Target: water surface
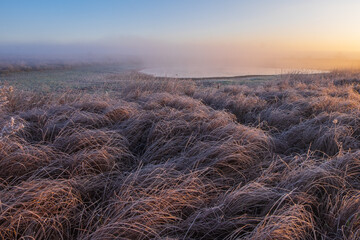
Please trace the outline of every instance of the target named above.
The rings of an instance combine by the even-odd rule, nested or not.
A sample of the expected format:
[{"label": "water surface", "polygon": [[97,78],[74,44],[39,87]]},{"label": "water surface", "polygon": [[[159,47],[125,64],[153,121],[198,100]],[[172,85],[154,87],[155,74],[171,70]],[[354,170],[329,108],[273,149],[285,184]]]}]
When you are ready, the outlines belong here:
[{"label": "water surface", "polygon": [[310,69],[301,69],[279,68],[271,68],[249,67],[191,67],[185,66],[187,67],[176,66],[178,67],[166,67],[146,68],[142,69],[141,72],[147,74],[160,77],[168,77],[191,78],[203,78],[226,77],[242,76],[255,75],[275,75],[293,73],[303,73],[307,74],[316,73],[322,73],[326,71]]}]

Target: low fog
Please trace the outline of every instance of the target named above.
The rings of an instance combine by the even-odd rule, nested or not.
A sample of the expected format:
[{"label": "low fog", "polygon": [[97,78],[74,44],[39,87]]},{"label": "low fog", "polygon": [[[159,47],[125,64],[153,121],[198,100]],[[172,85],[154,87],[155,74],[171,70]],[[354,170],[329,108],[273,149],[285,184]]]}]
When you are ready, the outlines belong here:
[{"label": "low fog", "polygon": [[283,49],[279,46],[264,42],[245,42],[207,41],[207,43],[200,41],[192,41],[191,43],[181,42],[174,42],[139,38],[135,37],[125,37],[116,39],[105,40],[89,43],[64,43],[60,44],[50,43],[42,43],[24,44],[18,43],[0,44],[0,59],[1,63],[22,61],[35,62],[91,63],[94,62],[125,62],[127,61],[136,62],[140,68],[171,68],[176,67],[185,69],[188,68],[230,68],[234,69],[239,68],[260,68],[309,69],[328,70],[338,68],[358,68],[360,65],[359,54],[327,51],[318,52],[307,50]]}]

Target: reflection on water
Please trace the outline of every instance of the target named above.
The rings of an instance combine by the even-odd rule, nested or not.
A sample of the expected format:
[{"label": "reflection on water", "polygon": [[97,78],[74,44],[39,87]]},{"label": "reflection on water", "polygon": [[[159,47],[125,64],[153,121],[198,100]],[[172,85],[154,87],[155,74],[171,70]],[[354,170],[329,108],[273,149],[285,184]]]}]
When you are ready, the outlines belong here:
[{"label": "reflection on water", "polygon": [[244,68],[240,67],[222,68],[210,67],[167,67],[165,68],[146,68],[140,71],[142,72],[151,75],[162,77],[169,77],[192,78],[197,78],[220,77],[231,77],[235,76],[258,75],[272,75],[294,73],[324,73],[325,71],[316,70],[310,69],[293,69],[271,68],[262,68],[248,67]]}]

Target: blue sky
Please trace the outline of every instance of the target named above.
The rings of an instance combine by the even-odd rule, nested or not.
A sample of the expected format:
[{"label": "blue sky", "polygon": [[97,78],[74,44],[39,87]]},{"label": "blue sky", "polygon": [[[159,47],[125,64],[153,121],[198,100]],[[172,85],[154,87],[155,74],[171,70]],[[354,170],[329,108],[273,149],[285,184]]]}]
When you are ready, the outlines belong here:
[{"label": "blue sky", "polygon": [[[235,15],[244,15],[242,8],[249,7],[248,4],[237,1],[206,1],[202,0],[194,1],[167,1],[163,0],[147,1],[133,1],[126,0],[122,1],[108,0],[103,1],[87,0],[73,1],[65,0],[61,1],[37,0],[30,1],[12,0],[2,0],[0,4],[0,31],[4,33],[0,38],[0,42],[27,42],[46,41],[61,42],[92,41],[123,36],[136,36],[156,38],[189,37],[193,34],[208,34],[214,30],[227,31],[226,23],[239,19]],[[235,17],[231,18],[229,14]]]},{"label": "blue sky", "polygon": [[100,0],[64,0],[60,1],[50,0],[1,0],[0,5],[0,42],[57,42],[61,43],[98,41],[125,36],[131,36],[179,41],[213,38],[227,38],[243,36],[263,36],[267,37],[272,34],[288,34],[297,32],[303,34],[313,34],[320,30],[323,31],[330,27],[340,30],[337,23],[352,22],[349,18],[349,13],[357,13],[360,5],[356,1],[312,0],[295,1],[271,0],[254,1],[230,0],[184,0],[180,1],[170,0]]},{"label": "blue sky", "polygon": [[166,52],[178,45],[188,46],[187,51],[191,52],[200,45],[204,53],[210,48],[214,56],[222,52],[237,55],[245,54],[260,55],[280,55],[285,53],[289,55],[320,52],[341,55],[360,51],[360,32],[358,28],[360,21],[360,1],[352,0],[301,0],[256,0],[252,1],[232,0],[108,0],[0,0],[0,46],[35,44],[36,46],[61,44],[76,45],[96,44],[112,46],[116,43],[129,51],[131,46],[136,51],[149,51],[156,46],[158,52],[162,45],[167,46]]},{"label": "blue sky", "polygon": [[131,36],[180,41],[210,38],[218,39],[225,38],[254,36],[271,37],[271,33],[285,35],[296,34],[307,35],[320,33],[327,34],[338,31],[343,31],[349,27],[357,27],[360,19],[358,12],[360,8],[360,2],[353,0],[342,1],[328,0],[299,1],[289,0],[257,0],[253,1],[233,0],[152,0],[76,0],[30,0],[1,0],[0,5],[0,42],[88,42],[127,36]]}]

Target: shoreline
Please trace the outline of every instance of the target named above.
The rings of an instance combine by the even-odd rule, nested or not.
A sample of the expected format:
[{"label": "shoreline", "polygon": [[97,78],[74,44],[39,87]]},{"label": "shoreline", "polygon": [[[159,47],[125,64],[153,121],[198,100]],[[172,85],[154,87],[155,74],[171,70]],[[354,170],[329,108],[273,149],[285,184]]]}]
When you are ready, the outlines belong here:
[{"label": "shoreline", "polygon": [[[185,79],[200,80],[208,80],[231,79],[239,79],[243,78],[262,77],[272,77],[276,76],[296,74],[309,75],[314,75],[330,73],[332,71],[328,70],[308,70],[304,69],[300,70],[292,69],[294,70],[285,71],[279,70],[281,71],[276,71],[276,69],[267,69],[268,73],[264,71],[263,75],[262,73],[249,73],[229,75],[223,74],[225,75],[213,76],[195,76],[199,74],[196,74],[196,73],[191,76],[185,76],[186,74],[180,75],[182,74],[168,74],[160,73],[160,71],[153,71],[152,72],[150,68],[144,68],[140,70],[138,70],[138,73],[147,75],[152,77],[161,78]],[[269,72],[272,71],[272,73]]]}]

